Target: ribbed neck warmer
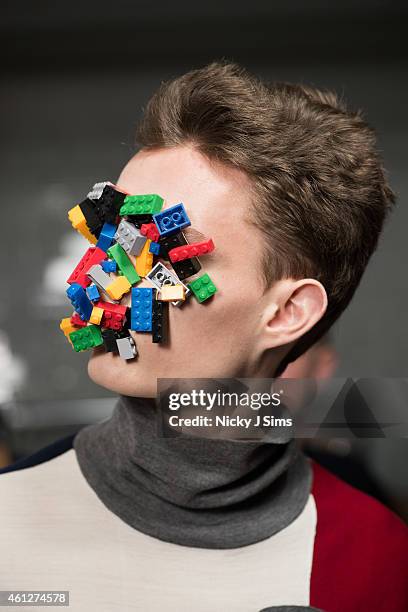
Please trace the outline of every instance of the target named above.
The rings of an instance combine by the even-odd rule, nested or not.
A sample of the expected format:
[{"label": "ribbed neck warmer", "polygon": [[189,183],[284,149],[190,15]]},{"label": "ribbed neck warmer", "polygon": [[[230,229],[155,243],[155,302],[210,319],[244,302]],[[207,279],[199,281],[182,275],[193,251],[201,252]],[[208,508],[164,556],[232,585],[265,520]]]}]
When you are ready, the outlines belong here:
[{"label": "ribbed neck warmer", "polygon": [[181,545],[205,548],[237,548],[263,540],[285,528],[301,513],[309,496],[311,484],[311,470],[307,459],[298,451],[295,441],[267,443],[206,439],[189,436],[170,438],[160,437],[157,421],[159,409],[154,399],[121,397],[116,404],[112,417],[106,421],[83,428],[74,438],[74,447],[82,473],[104,505],[133,528],[159,539]]}]

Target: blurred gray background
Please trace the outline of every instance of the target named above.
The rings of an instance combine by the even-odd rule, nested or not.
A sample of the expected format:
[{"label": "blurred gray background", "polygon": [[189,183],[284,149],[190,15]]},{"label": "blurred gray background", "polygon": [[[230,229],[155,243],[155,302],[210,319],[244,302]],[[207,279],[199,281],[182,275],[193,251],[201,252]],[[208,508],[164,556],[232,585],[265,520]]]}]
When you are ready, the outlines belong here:
[{"label": "blurred gray background", "polygon": [[[48,441],[110,413],[113,399],[87,379],[86,371],[87,356],[74,354],[58,327],[60,319],[70,313],[64,294],[66,278],[86,246],[67,221],[67,210],[82,199],[94,181],[114,180],[133,150],[134,128],[144,104],[161,81],[217,58],[226,58],[240,62],[258,74],[273,80],[299,81],[339,91],[353,109],[363,109],[369,122],[376,128],[391,182],[398,195],[398,205],[351,306],[333,330],[332,338],[339,357],[338,376],[407,377],[408,326],[406,316],[408,298],[406,229],[408,225],[406,155],[408,135],[407,32],[407,3],[372,0],[328,2],[317,0],[284,2],[260,1],[155,2],[94,0],[72,5],[48,0],[1,2],[0,47],[2,61],[1,134],[2,288],[0,306],[1,352],[0,399],[13,457],[29,453]],[[405,441],[397,443],[366,441],[363,452],[369,470],[391,497],[407,504],[408,492],[403,461],[407,452]]]}]

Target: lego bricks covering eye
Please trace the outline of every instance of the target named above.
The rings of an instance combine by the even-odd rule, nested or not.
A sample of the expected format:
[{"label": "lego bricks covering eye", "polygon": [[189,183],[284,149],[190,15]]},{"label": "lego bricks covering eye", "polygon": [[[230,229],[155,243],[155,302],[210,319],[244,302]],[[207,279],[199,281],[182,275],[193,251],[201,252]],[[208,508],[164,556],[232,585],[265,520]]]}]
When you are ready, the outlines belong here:
[{"label": "lego bricks covering eye", "polygon": [[[79,352],[98,347],[127,361],[138,358],[136,338],[139,333],[151,335],[152,343],[159,345],[165,344],[168,338],[169,306],[181,307],[193,297],[201,304],[213,297],[218,290],[207,273],[196,276],[203,266],[197,258],[213,251],[215,246],[211,238],[201,243],[189,243],[181,230],[191,225],[186,209],[182,203],[166,206],[163,198],[157,194],[128,194],[109,181],[95,183],[83,201],[69,210],[68,217],[72,225],[92,246],[85,247],[85,252],[67,280],[67,297],[74,311],[60,321],[60,328],[75,352]],[[151,287],[141,284],[145,280]]]}]

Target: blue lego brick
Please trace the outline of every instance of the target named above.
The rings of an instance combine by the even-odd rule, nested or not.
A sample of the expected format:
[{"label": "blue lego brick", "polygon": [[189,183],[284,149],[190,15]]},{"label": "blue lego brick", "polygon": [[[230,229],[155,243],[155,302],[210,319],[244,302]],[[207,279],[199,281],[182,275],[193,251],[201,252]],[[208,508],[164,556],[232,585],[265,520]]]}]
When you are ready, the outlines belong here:
[{"label": "blue lego brick", "polygon": [[131,294],[131,322],[130,329],[141,332],[148,332],[152,331],[152,314],[153,292],[153,288],[143,288],[133,287]]},{"label": "blue lego brick", "polygon": [[117,226],[111,223],[105,222],[100,233],[98,241],[96,245],[98,247],[102,250],[106,252],[111,245],[116,232]]},{"label": "blue lego brick", "polygon": [[100,293],[97,286],[95,284],[91,284],[86,290],[87,297],[92,301],[97,301],[101,299]]},{"label": "blue lego brick", "polygon": [[107,273],[116,273],[117,271],[117,265],[116,261],[112,260],[105,260],[101,262],[101,266],[104,272]]},{"label": "blue lego brick", "polygon": [[186,227],[192,225],[182,203],[180,203],[153,215],[153,219],[159,231],[161,237],[163,237],[180,231]]},{"label": "blue lego brick", "polygon": [[155,255],[159,255],[160,251],[160,244],[157,242],[151,242],[149,248],[149,252]]},{"label": "blue lego brick", "polygon": [[85,291],[79,284],[74,283],[67,289],[66,293],[72,304],[74,309],[80,316],[82,320],[89,320],[93,307],[93,303],[89,300]]}]

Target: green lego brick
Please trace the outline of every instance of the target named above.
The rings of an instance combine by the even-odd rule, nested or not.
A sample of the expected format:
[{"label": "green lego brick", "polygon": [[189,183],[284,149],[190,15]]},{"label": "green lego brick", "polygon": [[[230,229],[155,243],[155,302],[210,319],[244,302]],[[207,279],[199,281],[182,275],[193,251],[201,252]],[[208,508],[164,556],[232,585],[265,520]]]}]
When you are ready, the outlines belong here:
[{"label": "green lego brick", "polygon": [[141,280],[134,266],[126,253],[119,243],[116,243],[108,249],[107,253],[109,257],[113,258],[116,262],[119,269],[120,269],[131,285],[135,284]]},{"label": "green lego brick", "polygon": [[100,328],[95,325],[88,325],[90,326],[83,327],[70,333],[69,336],[71,340],[74,350],[78,352],[90,349],[99,346],[103,344],[103,340]]},{"label": "green lego brick", "polygon": [[147,195],[130,195],[126,196],[124,203],[120,209],[119,216],[130,215],[154,214],[161,211],[164,201],[158,194],[149,194]]},{"label": "green lego brick", "polygon": [[201,303],[213,296],[217,290],[216,286],[214,284],[207,273],[205,273],[188,284],[188,286],[192,291],[198,301]]}]

